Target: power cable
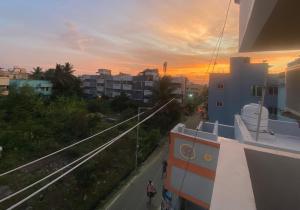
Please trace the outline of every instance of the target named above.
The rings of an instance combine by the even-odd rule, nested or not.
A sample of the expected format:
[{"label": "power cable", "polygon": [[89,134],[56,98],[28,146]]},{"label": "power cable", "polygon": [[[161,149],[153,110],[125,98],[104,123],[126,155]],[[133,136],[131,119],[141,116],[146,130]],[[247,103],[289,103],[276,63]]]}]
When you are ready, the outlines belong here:
[{"label": "power cable", "polygon": [[[228,18],[231,4],[232,2],[232,0],[229,0],[228,6],[226,12],[224,24],[221,31],[220,36],[217,43],[217,53],[215,57],[213,65],[213,70],[212,70],[214,73],[214,67],[215,69],[216,62],[218,58],[220,49],[221,47],[222,41]],[[181,182],[180,187],[178,191],[180,193],[182,190],[184,183],[185,180],[187,175],[187,170],[190,164],[191,158],[189,158],[186,164],[186,166],[184,170],[184,174],[182,179]],[[194,151],[195,147],[195,142],[197,138],[199,130],[199,128],[197,128],[195,138],[192,145],[192,151]],[[210,63],[208,68],[210,68],[211,63]],[[212,53],[215,53],[215,49],[214,52]],[[214,58],[214,55],[213,56]],[[209,72],[209,69],[208,70]],[[178,202],[177,203],[178,205]]]},{"label": "power cable", "polygon": [[[173,98],[168,102],[155,111],[144,119],[126,131],[122,133],[105,144],[101,146],[94,150],[95,152],[85,159],[70,169],[53,180],[36,191],[32,193],[20,201],[9,207],[7,210],[11,210],[17,207],[28,200],[34,196],[47,188],[61,179],[82,165],[86,162],[91,159],[104,150],[114,143],[127,134],[133,130],[138,126],[154,116],[157,113],[163,109],[168,105],[175,99]],[[92,150],[91,154],[93,152]]]},{"label": "power cable", "polygon": [[93,135],[81,140],[74,143],[61,149],[51,153],[42,157],[32,161],[20,166],[5,172],[0,174],[0,177],[4,176],[11,173],[21,169],[38,162],[49,157],[50,157],[63,151],[73,147],[79,144],[89,140],[112,129],[117,127],[137,117],[140,115],[144,114],[144,112],[141,113],[136,115],[115,125],[101,131]]},{"label": "power cable", "polygon": [[219,54],[223,38],[225,30],[226,27],[229,14],[230,8],[232,1],[233,0],[229,0],[228,6],[227,9],[224,23],[223,27],[221,31],[221,36],[220,41],[218,45],[217,52],[214,63],[213,67],[212,72],[214,72],[215,67]]}]

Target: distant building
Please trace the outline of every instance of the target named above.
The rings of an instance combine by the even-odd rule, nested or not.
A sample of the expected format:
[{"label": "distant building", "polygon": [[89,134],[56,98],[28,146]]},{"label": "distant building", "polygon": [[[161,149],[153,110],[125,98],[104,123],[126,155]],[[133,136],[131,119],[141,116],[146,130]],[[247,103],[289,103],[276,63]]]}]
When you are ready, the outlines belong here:
[{"label": "distant building", "polygon": [[[105,69],[98,69],[98,75],[83,75],[78,78],[80,78],[83,91],[86,97],[92,98],[97,97],[106,96],[111,98],[125,94],[133,100],[145,103],[149,103],[153,95],[153,90],[155,85],[159,80],[159,74],[158,69],[146,69],[137,75],[133,76],[129,74],[120,73],[117,75],[112,75],[111,70]],[[177,101],[182,103],[186,92],[186,87],[187,79],[184,77],[171,77],[171,83],[174,89],[173,94]]]},{"label": "distant building", "polygon": [[159,74],[158,69],[145,69],[145,70],[141,72],[137,75],[133,77],[133,84],[132,99],[146,103],[150,102],[151,99],[153,95],[153,89],[155,85],[155,83],[159,81]]},{"label": "distant building", "polygon": [[286,111],[288,111],[295,115],[299,116],[300,118],[300,58],[299,58],[294,61],[288,64],[288,67],[286,73]]},{"label": "distant building", "polygon": [[186,77],[178,76],[174,76],[176,77],[171,77],[171,80],[172,86],[174,89],[172,93],[174,97],[179,103],[183,103],[185,95],[186,95],[186,91],[187,81],[188,81]]},{"label": "distant building", "polygon": [[186,88],[186,93],[187,97],[188,95],[199,96],[201,93],[203,89],[203,85],[199,84],[196,84],[189,81],[188,83],[187,81]]},{"label": "distant building", "polygon": [[232,125],[234,121],[234,115],[240,113],[241,108],[246,104],[253,103],[258,103],[261,99],[264,84],[267,80],[267,87],[264,105],[269,109],[270,115],[272,118],[276,118],[277,114],[278,80],[268,74],[268,63],[255,63],[257,64],[250,63],[250,58],[246,57],[235,57],[230,59],[230,73],[214,73],[210,74],[209,83],[208,110],[209,120],[214,121],[218,120],[219,123]]},{"label": "distant building", "polygon": [[8,89],[9,85],[9,77],[0,77],[0,95],[8,95],[9,91]]},{"label": "distant building", "polygon": [[18,89],[26,86],[31,87],[34,91],[36,93],[40,95],[48,97],[49,96],[51,96],[52,92],[53,85],[50,81],[44,80],[10,80],[10,86],[15,88]]},{"label": "distant building", "polygon": [[25,80],[29,78],[29,74],[26,70],[25,68],[14,67],[11,69],[6,69],[8,70],[2,69],[0,69],[0,76],[9,77],[9,79],[14,80]]},{"label": "distant building", "polygon": [[96,89],[97,80],[98,76],[96,75],[83,75],[78,78],[81,80],[81,87],[83,91],[83,94],[88,98],[95,98],[97,95],[97,87]]}]

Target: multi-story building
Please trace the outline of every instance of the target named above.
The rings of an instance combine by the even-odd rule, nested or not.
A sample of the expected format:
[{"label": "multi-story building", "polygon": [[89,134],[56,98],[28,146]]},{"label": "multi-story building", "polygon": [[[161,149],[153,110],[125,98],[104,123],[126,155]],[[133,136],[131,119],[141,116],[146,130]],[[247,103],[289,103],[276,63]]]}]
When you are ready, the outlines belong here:
[{"label": "multi-story building", "polygon": [[155,85],[155,83],[159,81],[159,74],[157,69],[146,69],[138,74],[138,75],[133,77],[133,93],[132,98],[135,100],[140,101],[146,103],[150,101],[153,95],[153,89]]},{"label": "multi-story building", "polygon": [[243,107],[242,115],[234,115],[234,125],[222,125],[217,122],[201,122],[197,127],[192,129],[186,128],[184,124],[178,124],[170,133],[167,175],[164,181],[164,188],[172,195],[165,198],[164,202],[168,202],[172,209],[197,210],[203,209],[218,210],[228,209],[233,210],[245,209],[250,210],[270,209],[274,210],[289,209],[300,209],[299,196],[300,191],[299,184],[300,168],[300,129],[297,122],[287,122],[268,119],[268,111],[264,106],[258,138],[256,138],[256,131],[259,108],[259,104],[250,104]]},{"label": "multi-story building", "polygon": [[78,78],[81,80],[81,87],[84,95],[88,98],[95,98],[97,95],[97,89],[96,85],[97,83],[98,75],[83,75]]},{"label": "multi-story building", "polygon": [[98,73],[98,76],[96,82],[97,96],[100,97],[104,96],[108,96],[109,94],[108,90],[106,90],[106,87],[108,87],[108,81],[112,80],[111,70],[105,69],[99,69],[97,73]]},{"label": "multi-story building", "polygon": [[29,78],[29,74],[26,70],[25,68],[14,67],[11,69],[6,70],[4,69],[0,69],[0,76],[9,77],[9,79],[14,80],[25,80]]},{"label": "multi-story building", "polygon": [[189,96],[199,96],[201,93],[203,89],[203,85],[199,84],[196,84],[192,82],[188,81],[186,85],[186,95]]},{"label": "multi-story building", "polygon": [[267,81],[267,87],[264,105],[269,109],[271,117],[276,117],[277,113],[278,80],[268,74],[268,63],[255,63],[257,64],[250,63],[250,58],[246,57],[236,57],[230,59],[230,73],[210,73],[209,84],[208,113],[210,121],[219,121],[219,123],[232,125],[234,121],[234,115],[240,113],[241,108],[246,104],[251,103],[258,103],[262,99],[263,88]]},{"label": "multi-story building", "polygon": [[300,58],[299,58],[294,61],[288,64],[288,67],[286,73],[286,111],[288,111],[297,116],[300,117],[300,69]]},{"label": "multi-story building", "polygon": [[[98,69],[98,75],[86,75],[80,76],[82,88],[86,97],[97,97],[106,96],[111,98],[119,96],[123,93],[133,100],[145,103],[149,103],[153,96],[153,92],[155,84],[159,81],[159,74],[158,69],[146,69],[138,74],[139,75],[133,76],[128,74],[120,73],[117,75],[112,75],[111,70],[103,69]],[[173,94],[178,102],[182,103],[186,92],[186,87],[187,79],[184,77],[171,77],[171,83],[174,89]]]},{"label": "multi-story building", "polygon": [[34,91],[34,92],[43,96],[47,97],[51,96],[52,92],[53,85],[50,81],[44,80],[10,80],[9,86],[14,87],[14,88],[19,89],[19,88],[27,86],[32,88]]},{"label": "multi-story building", "polygon": [[177,77],[171,77],[171,82],[173,90],[172,95],[173,93],[174,98],[180,103],[183,103],[184,99],[184,98],[186,94],[187,78],[185,77],[179,76],[175,76]]},{"label": "multi-story building", "polygon": [[9,77],[0,77],[0,95],[8,95],[9,89],[8,91],[9,83]]}]

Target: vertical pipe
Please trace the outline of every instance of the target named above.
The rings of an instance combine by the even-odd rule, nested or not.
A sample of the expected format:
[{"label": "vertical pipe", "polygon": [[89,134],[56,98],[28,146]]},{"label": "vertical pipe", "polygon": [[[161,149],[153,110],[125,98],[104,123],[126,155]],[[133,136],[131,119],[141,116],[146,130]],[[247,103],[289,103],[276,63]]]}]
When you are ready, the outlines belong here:
[{"label": "vertical pipe", "polygon": [[263,91],[262,94],[262,98],[261,100],[259,113],[257,126],[256,137],[256,141],[258,141],[259,137],[259,133],[261,121],[262,111],[265,99],[265,95],[267,86],[267,79],[266,77],[264,84],[262,91]]}]

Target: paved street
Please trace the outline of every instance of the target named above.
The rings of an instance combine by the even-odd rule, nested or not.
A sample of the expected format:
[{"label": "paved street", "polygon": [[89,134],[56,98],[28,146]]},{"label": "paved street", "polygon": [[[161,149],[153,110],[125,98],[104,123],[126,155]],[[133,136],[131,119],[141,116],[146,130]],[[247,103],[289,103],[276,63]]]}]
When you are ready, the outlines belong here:
[{"label": "paved street", "polygon": [[[111,199],[105,209],[112,210],[156,210],[160,209],[162,189],[162,184],[163,180],[161,179],[162,171],[162,161],[167,158],[167,153],[168,145],[166,142],[162,147],[156,150],[144,164],[139,170],[139,173],[129,181],[129,183],[125,185],[115,197]],[[154,183],[157,190],[157,194],[153,200],[151,206],[147,205],[146,187],[148,180],[152,180]],[[199,123],[201,118],[199,114],[195,113],[194,115],[187,118],[185,123],[187,127],[195,129]]]},{"label": "paved street", "polygon": [[[161,198],[162,190],[162,181],[161,177],[162,173],[162,162],[165,157],[166,159],[167,151],[167,144],[166,144],[154,152],[151,156],[144,164],[140,169],[138,174],[130,180],[128,184],[124,186],[121,190],[109,203],[106,207],[106,209],[111,210],[152,210],[156,210],[160,209]],[[148,180],[152,180],[154,183],[157,190],[157,193],[153,200],[151,206],[147,205],[146,187]]]}]

